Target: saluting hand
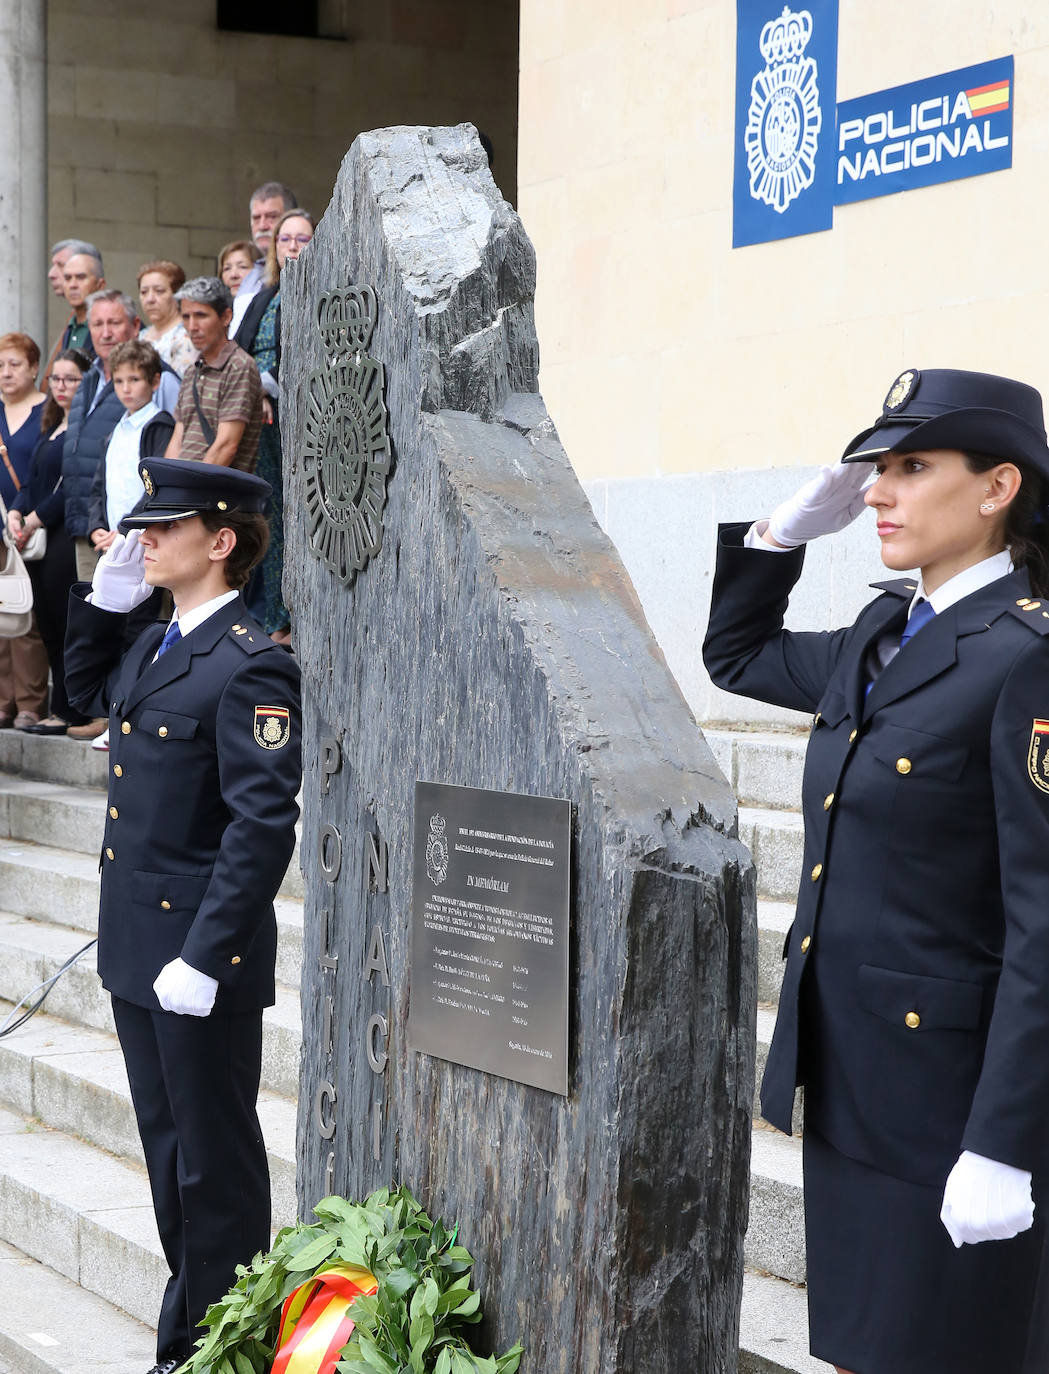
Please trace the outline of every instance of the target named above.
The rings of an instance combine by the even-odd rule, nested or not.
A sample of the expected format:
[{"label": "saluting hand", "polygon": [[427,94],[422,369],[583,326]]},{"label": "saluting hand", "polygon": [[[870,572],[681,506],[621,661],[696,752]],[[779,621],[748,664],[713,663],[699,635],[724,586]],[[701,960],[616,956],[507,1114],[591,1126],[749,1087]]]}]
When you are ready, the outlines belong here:
[{"label": "saluting hand", "polygon": [[1032,1226],[1034,1215],[1030,1172],[966,1151],[961,1155],[947,1179],[940,1217],[956,1248],[989,1240],[1009,1239]]},{"label": "saluting hand", "polygon": [[213,1009],[218,987],[217,980],[185,963],[181,958],[177,958],[163,967],[154,982],[153,987],[162,1009],[176,1014],[206,1017]]},{"label": "saluting hand", "polygon": [[126,537],[118,533],[93,571],[91,603],[104,610],[126,614],[149,598],[153,589],[144,579],[144,550],[140,543],[138,530],[134,530]]},{"label": "saluting hand", "polygon": [[820,473],[774,510],[769,520],[765,538],[782,548],[793,548],[821,536],[838,532],[852,522],[864,509],[863,494],[873,475],[873,464],[865,462],[838,463],[822,467]]}]

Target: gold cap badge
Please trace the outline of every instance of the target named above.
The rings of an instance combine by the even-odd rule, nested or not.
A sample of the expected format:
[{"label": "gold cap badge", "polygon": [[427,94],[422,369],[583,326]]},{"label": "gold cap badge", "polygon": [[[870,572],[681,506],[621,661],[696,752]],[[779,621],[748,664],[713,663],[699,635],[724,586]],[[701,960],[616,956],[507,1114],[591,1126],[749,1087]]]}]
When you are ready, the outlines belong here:
[{"label": "gold cap badge", "polygon": [[143,468],[141,472],[143,484],[147,495],[151,498],[155,493],[155,489],[154,484],[148,469]]},{"label": "gold cap badge", "polygon": [[921,374],[916,369],[908,369],[899,375],[890,388],[883,403],[883,412],[895,412],[910,398],[917,386]]}]

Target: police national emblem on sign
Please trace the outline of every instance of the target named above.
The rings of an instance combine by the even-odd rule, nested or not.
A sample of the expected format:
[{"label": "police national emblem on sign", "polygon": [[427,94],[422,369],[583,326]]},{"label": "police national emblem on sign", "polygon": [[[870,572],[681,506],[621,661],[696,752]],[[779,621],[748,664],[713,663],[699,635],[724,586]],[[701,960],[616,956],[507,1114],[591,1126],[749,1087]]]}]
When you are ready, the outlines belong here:
[{"label": "police national emblem on sign", "polygon": [[803,55],[813,33],[813,19],[809,10],[794,12],[785,6],[780,16],[764,24],[758,44],[766,65],[752,80],[748,120],[744,136],[751,196],[781,214],[813,183],[822,121],[816,60]]},{"label": "police national emblem on sign", "polygon": [[304,494],[310,547],[340,581],[347,585],[381,547],[387,479],[391,464],[388,416],[383,397],[384,371],[382,364],[366,353],[377,320],[376,294],[369,286],[347,286],[324,294],[319,303],[318,324],[328,358],[324,367],[310,375],[303,456]]},{"label": "police national emblem on sign", "polygon": [[254,736],[257,744],[264,749],[277,750],[285,746],[290,738],[290,715],[287,707],[256,705],[254,715]]},{"label": "police national emblem on sign", "polygon": [[434,886],[439,886],[447,878],[449,865],[449,848],[446,833],[446,822],[443,816],[438,813],[430,817],[430,832],[427,838],[426,849],[426,865],[428,877]]}]

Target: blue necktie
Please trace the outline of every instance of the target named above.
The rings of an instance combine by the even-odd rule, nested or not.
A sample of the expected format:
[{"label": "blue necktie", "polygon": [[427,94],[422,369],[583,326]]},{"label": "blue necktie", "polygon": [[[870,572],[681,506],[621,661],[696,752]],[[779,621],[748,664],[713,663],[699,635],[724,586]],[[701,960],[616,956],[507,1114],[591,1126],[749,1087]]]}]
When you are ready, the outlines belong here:
[{"label": "blue necktie", "polygon": [[177,620],[173,620],[169,625],[165,633],[157,652],[157,659],[161,657],[176,643],[183,637]]},{"label": "blue necktie", "polygon": [[900,641],[900,650],[902,650],[917,631],[935,616],[936,612],[927,600],[921,599],[915,606],[902,633]]}]

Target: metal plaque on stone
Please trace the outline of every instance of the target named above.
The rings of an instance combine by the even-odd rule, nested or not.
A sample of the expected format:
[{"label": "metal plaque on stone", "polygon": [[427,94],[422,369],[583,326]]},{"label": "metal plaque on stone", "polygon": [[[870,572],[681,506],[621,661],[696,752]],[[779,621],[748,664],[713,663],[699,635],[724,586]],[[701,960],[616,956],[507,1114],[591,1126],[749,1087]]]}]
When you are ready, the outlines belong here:
[{"label": "metal plaque on stone", "polygon": [[415,796],[413,916],[409,1036],[412,1049],[566,1096],[568,1091],[569,898],[572,808],[568,801],[418,781]]}]

